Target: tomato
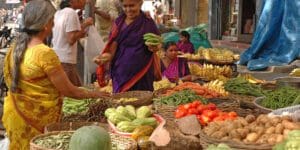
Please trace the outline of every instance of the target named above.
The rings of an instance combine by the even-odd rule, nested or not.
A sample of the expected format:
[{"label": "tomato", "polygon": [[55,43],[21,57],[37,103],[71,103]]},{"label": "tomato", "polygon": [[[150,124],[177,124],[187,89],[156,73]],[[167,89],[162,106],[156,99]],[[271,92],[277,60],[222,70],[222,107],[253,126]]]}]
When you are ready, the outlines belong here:
[{"label": "tomato", "polygon": [[201,114],[200,121],[201,119],[200,124],[202,121],[205,125],[211,121],[211,119],[209,117],[202,115]]},{"label": "tomato", "polygon": [[207,107],[207,109],[214,110],[216,109],[216,105],[212,103],[210,103],[206,105]]},{"label": "tomato", "polygon": [[198,114],[202,114],[202,113],[206,108],[206,106],[204,105],[199,105],[197,108],[197,110]]},{"label": "tomato", "polygon": [[184,106],[185,105],[180,105],[176,108],[179,109],[185,109]]},{"label": "tomato", "polygon": [[190,107],[191,109],[192,104],[190,103],[186,104],[185,103],[184,107],[187,111]]},{"label": "tomato", "polygon": [[177,109],[175,112],[175,118],[179,118],[183,117],[187,115],[187,111],[184,109]]},{"label": "tomato", "polygon": [[208,110],[204,110],[202,114],[203,115],[210,118],[211,119],[212,119],[218,116],[218,113],[216,111]]},{"label": "tomato", "polygon": [[200,101],[196,100],[192,102],[192,108],[196,108],[201,104]]},{"label": "tomato", "polygon": [[237,113],[232,111],[227,114],[231,117],[237,117]]},{"label": "tomato", "polygon": [[188,114],[197,114],[197,109],[195,108],[191,108],[188,110]]}]

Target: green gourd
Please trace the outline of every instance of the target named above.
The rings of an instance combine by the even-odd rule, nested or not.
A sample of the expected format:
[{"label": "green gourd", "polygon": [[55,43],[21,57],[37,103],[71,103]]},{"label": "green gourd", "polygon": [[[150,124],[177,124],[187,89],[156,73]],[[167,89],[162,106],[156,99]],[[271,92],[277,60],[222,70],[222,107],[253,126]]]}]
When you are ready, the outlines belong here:
[{"label": "green gourd", "polygon": [[104,129],[98,126],[85,126],[76,130],[72,136],[70,141],[69,148],[71,150],[111,150],[112,148],[110,134]]}]

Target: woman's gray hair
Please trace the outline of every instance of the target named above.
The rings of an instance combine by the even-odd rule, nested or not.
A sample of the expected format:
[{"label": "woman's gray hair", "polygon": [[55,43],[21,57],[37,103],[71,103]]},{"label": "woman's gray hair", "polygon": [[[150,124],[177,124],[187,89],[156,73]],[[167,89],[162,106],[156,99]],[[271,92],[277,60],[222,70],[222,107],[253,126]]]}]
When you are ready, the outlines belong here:
[{"label": "woman's gray hair", "polygon": [[32,36],[37,34],[41,31],[43,31],[45,26],[53,17],[56,11],[55,7],[54,7],[50,1],[51,0],[32,0],[27,3],[27,4],[23,12],[23,19],[24,25],[22,31],[16,38],[16,41],[15,46],[13,50],[13,63],[12,78],[11,91],[13,92],[17,92],[17,88],[19,80],[20,66],[21,63],[23,59],[23,56],[27,48],[28,44],[28,43],[31,39]]}]

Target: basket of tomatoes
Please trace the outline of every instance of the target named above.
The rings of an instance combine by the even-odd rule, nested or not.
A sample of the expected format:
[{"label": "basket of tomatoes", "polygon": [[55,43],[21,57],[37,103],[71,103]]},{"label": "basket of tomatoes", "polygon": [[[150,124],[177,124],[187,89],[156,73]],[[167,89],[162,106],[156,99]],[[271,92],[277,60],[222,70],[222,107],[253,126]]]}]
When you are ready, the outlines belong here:
[{"label": "basket of tomatoes", "polygon": [[176,110],[174,114],[175,116],[175,118],[181,118],[190,115],[196,115],[198,120],[200,123],[200,124],[204,126],[208,124],[209,122],[216,121],[233,120],[238,116],[236,112],[230,111],[232,112],[224,112],[217,108],[218,107],[214,104],[213,103],[203,104],[199,101],[193,101],[195,102],[185,104],[183,105],[179,105]]}]

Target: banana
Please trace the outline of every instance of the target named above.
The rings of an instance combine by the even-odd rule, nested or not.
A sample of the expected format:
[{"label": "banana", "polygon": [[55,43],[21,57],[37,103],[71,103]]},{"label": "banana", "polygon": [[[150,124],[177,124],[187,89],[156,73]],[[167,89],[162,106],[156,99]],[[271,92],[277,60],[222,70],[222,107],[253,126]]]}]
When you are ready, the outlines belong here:
[{"label": "banana", "polygon": [[228,96],[229,93],[225,90],[224,86],[224,82],[220,80],[215,80],[213,81],[212,81],[203,85],[205,87],[216,92],[217,92],[223,96]]},{"label": "banana", "polygon": [[300,68],[297,68],[295,69],[288,75],[296,77],[300,77]]}]

